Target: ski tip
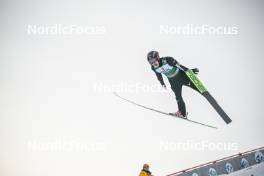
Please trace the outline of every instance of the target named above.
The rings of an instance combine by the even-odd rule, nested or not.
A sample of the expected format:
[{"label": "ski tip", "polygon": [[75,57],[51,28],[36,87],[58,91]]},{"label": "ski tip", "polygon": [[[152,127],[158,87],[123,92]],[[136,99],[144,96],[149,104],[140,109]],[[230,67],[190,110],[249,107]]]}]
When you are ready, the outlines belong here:
[{"label": "ski tip", "polygon": [[231,123],[233,121],[231,119],[227,121],[226,122],[227,125]]},{"label": "ski tip", "polygon": [[119,96],[117,92],[112,92],[113,95],[118,96]]}]

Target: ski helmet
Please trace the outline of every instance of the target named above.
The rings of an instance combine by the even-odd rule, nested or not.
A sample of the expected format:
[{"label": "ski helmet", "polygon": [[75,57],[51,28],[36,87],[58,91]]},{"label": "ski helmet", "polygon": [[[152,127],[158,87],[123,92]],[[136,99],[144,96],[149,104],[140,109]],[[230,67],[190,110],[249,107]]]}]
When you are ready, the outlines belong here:
[{"label": "ski helmet", "polygon": [[152,59],[158,59],[159,58],[159,54],[158,51],[150,51],[147,56],[148,61],[150,61]]}]

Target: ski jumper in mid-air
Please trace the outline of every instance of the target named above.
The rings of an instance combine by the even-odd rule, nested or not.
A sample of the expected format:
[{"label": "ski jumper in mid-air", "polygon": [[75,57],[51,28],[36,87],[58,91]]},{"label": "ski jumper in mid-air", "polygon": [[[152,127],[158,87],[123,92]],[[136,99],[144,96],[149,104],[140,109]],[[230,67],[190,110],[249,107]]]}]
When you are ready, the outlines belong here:
[{"label": "ski jumper in mid-air", "polygon": [[[158,52],[156,51],[150,51],[147,56],[148,62],[150,63],[151,67],[151,68],[155,73],[158,79],[162,86],[166,88],[166,86],[163,79],[162,74],[166,76],[167,77],[173,91],[175,93],[176,99],[178,106],[178,110],[174,115],[178,117],[187,118],[186,108],[185,103],[182,96],[182,89],[183,85],[186,86],[190,87],[195,90],[199,92],[199,91],[194,84],[190,80],[184,72],[188,70],[188,68],[182,65],[176,60],[172,57],[160,57]],[[195,68],[191,70],[196,74],[199,72],[198,68]]]},{"label": "ski jumper in mid-air", "polygon": [[178,111],[174,113],[169,113],[145,106],[125,98],[121,96],[117,93],[113,92],[114,95],[125,101],[140,107],[162,114],[181,118],[194,123],[213,128],[217,128],[216,127],[188,119],[187,120],[187,115],[185,103],[182,96],[182,87],[187,86],[198,92],[200,94],[206,99],[220,116],[225,122],[227,124],[231,123],[232,121],[222,108],[206,88],[196,75],[198,74],[199,70],[198,68],[190,69],[182,65],[176,60],[172,57],[160,57],[158,51],[150,51],[147,55],[147,59],[152,69],[155,73],[161,85],[166,88],[162,75],[166,76],[176,97],[178,107]]}]

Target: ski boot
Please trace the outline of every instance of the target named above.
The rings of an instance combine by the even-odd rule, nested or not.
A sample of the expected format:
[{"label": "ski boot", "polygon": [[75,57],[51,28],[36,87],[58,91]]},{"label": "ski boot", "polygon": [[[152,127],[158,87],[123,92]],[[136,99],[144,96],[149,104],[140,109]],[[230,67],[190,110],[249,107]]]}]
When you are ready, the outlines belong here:
[{"label": "ski boot", "polygon": [[180,111],[176,111],[178,112],[172,113],[169,114],[180,118],[187,119],[187,117],[188,113],[187,112],[185,117]]}]

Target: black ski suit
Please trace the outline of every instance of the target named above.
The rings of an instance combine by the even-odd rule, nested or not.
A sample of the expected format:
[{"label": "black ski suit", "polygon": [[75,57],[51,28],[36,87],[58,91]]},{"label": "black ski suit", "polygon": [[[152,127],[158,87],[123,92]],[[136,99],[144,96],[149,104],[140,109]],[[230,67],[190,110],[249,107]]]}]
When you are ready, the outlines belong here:
[{"label": "black ski suit", "polygon": [[[178,109],[184,117],[185,115],[186,117],[186,108],[185,103],[182,96],[182,89],[183,85],[190,87],[200,93],[193,83],[190,80],[184,72],[184,71],[188,70],[188,68],[184,66],[179,64],[174,58],[170,57],[161,57],[159,60],[159,67],[162,67],[164,64],[165,63],[172,67],[176,68],[177,70],[176,74],[172,77],[169,77],[166,75],[171,86],[171,88],[175,94],[177,103],[178,105]],[[163,80],[162,74],[158,72],[157,71],[158,68],[154,68],[154,66],[151,67],[155,73],[158,79],[162,86],[165,86],[165,84]],[[193,71],[197,71],[196,69],[192,69]]]}]

